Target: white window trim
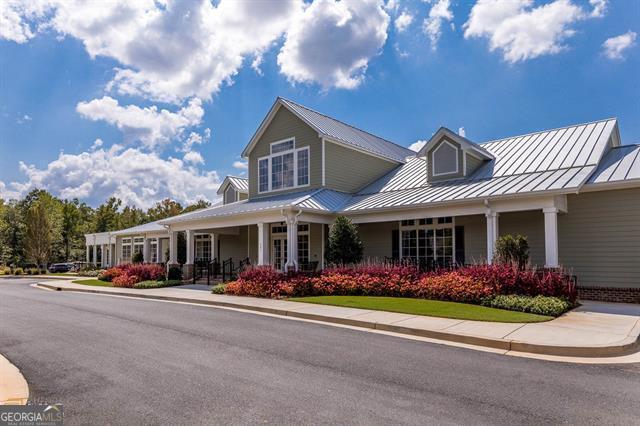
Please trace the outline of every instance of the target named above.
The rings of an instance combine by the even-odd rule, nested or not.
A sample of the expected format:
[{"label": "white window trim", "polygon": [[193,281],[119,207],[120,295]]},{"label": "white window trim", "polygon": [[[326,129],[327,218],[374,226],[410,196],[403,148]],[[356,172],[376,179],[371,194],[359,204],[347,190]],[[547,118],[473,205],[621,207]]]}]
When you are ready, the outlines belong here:
[{"label": "white window trim", "polygon": [[[443,140],[431,153],[432,175],[433,177],[449,175],[459,173],[459,148],[451,143],[445,140]],[[435,154],[445,143],[455,149],[456,153],[455,157],[456,161],[456,171],[449,171],[441,173],[435,173]]]},{"label": "white window trim", "polygon": [[[455,223],[456,219],[455,216],[451,216],[453,222],[449,223],[437,224],[438,217],[428,217],[424,219],[432,219],[432,224],[419,225],[419,219],[408,219],[410,220],[414,220],[414,225],[402,225],[402,220],[398,221],[399,233],[399,259],[403,260],[402,231],[416,230],[416,239],[418,229],[433,229],[431,230],[451,228],[452,230],[452,263],[455,265],[457,261],[456,258],[456,238]],[[436,242],[435,233],[434,231],[433,246],[434,258],[436,251]],[[448,216],[439,216],[443,218]]]},{"label": "white window trim", "polygon": [[[295,137],[293,137],[270,143],[270,155],[257,158],[257,188],[259,194],[274,193],[300,188],[309,187],[311,183],[311,166],[310,147],[308,146],[296,148],[296,144]],[[277,157],[285,155],[293,152],[293,170],[294,174],[293,178],[294,186],[289,187],[272,190],[272,161],[273,157]],[[308,174],[308,183],[303,185],[298,185],[298,152],[307,150]],[[268,184],[268,189],[263,191],[260,190],[260,161],[267,159],[267,168],[268,172],[267,176]],[[283,151],[273,154],[271,154],[271,146],[275,144],[291,141],[292,140],[295,148],[289,150]]]},{"label": "white window trim", "polygon": [[[273,241],[276,239],[281,239],[284,237],[286,240],[287,232],[274,232],[274,228],[283,226],[287,226],[280,223],[274,223],[269,227],[270,233],[270,253],[273,248]],[[311,262],[312,247],[311,230],[311,222],[301,222],[297,225],[307,225],[307,231],[302,231],[298,230],[296,235],[304,235],[308,236],[308,254],[309,262]],[[270,263],[272,260],[270,258]]]}]

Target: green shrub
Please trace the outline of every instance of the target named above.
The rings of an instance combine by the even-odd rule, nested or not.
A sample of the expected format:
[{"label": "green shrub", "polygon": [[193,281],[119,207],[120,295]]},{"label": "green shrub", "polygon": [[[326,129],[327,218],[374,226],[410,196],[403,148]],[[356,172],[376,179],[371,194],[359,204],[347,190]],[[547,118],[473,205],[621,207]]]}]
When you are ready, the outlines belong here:
[{"label": "green shrub", "polygon": [[23,275],[24,271],[22,268],[18,267],[19,268],[15,268],[13,272],[15,276],[16,275]]},{"label": "green shrub", "polygon": [[30,275],[38,275],[39,273],[39,269],[37,268],[28,268],[27,272],[29,276]]},{"label": "green shrub", "polygon": [[165,280],[163,281],[143,281],[135,284],[132,288],[139,289],[148,289],[175,286],[181,285],[181,280]]},{"label": "green shrub", "polygon": [[351,220],[344,216],[337,216],[330,228],[327,251],[326,256],[328,261],[333,264],[338,265],[357,264],[362,260],[363,254],[363,244],[360,238],[357,225],[353,224]]},{"label": "green shrub", "polygon": [[212,287],[212,293],[215,294],[224,294],[224,292],[226,285],[221,283],[222,284],[218,284]]},{"label": "green shrub", "polygon": [[529,247],[527,238],[521,235],[513,236],[509,234],[498,238],[496,242],[496,260],[501,263],[513,264],[518,265],[519,268],[523,268],[527,265],[529,258]]},{"label": "green shrub", "polygon": [[139,251],[134,253],[132,259],[132,263],[143,263],[144,259],[143,253]]},{"label": "green shrub", "polygon": [[179,266],[171,266],[168,271],[168,280],[182,280],[182,268]]},{"label": "green shrub", "polygon": [[491,298],[488,298],[482,301],[482,305],[495,308],[524,312],[557,317],[572,308],[572,304],[565,300],[557,297],[539,296],[532,297],[530,296],[508,295],[498,295]]}]

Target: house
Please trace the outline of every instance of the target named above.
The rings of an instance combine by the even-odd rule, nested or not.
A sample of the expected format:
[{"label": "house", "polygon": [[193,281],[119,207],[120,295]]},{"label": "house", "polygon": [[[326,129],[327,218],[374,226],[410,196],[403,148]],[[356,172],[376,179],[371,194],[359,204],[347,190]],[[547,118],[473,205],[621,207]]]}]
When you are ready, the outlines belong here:
[{"label": "house", "polygon": [[[313,263],[323,267],[329,226],[338,214],[346,215],[359,226],[366,259],[410,259],[430,265],[491,261],[497,237],[504,234],[521,234],[528,237],[532,263],[551,268],[563,266],[577,276],[583,297],[604,297],[621,301],[640,296],[640,145],[621,145],[616,118],[476,143],[446,128],[440,128],[418,153],[286,99],[278,98],[241,154],[248,160],[248,179],[227,176],[220,188],[223,204],[183,214],[139,227],[110,233],[105,253],[112,253],[109,263],[128,261],[133,251],[142,250],[147,261],[165,260],[162,251],[168,249],[168,265],[177,263],[177,234],[184,231],[187,243],[187,266],[197,259],[249,259],[252,264],[271,265],[278,269],[296,269]],[[87,243],[103,244],[100,234],[87,235]]]}]

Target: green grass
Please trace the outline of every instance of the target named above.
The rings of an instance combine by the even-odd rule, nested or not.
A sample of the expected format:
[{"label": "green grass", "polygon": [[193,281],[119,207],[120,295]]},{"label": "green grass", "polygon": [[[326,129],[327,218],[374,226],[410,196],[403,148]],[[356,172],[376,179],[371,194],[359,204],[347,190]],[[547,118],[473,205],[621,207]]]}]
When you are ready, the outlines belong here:
[{"label": "green grass", "polygon": [[112,287],[112,283],[103,281],[96,279],[79,279],[81,280],[76,280],[72,281],[72,283],[93,286]]},{"label": "green grass", "polygon": [[548,321],[554,317],[505,310],[469,304],[421,299],[389,297],[359,296],[317,296],[311,297],[291,298],[287,300],[300,302],[356,308],[412,314],[455,319],[512,323],[521,322],[526,323]]}]

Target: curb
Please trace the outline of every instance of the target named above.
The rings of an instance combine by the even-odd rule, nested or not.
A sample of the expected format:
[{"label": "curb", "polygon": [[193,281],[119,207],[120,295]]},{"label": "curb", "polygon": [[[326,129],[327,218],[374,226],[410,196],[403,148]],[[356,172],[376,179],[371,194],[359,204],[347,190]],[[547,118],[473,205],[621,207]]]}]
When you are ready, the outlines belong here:
[{"label": "curb", "polygon": [[18,368],[2,355],[0,355],[0,405],[26,405],[29,395],[29,391],[28,384]]},{"label": "curb", "polygon": [[560,346],[536,344],[512,340],[446,332],[442,331],[422,329],[373,322],[347,318],[340,318],[322,315],[291,311],[283,309],[260,307],[238,303],[207,300],[197,300],[186,298],[145,294],[139,294],[115,291],[103,291],[95,289],[86,289],[66,288],[46,283],[38,283],[37,286],[56,291],[68,291],[120,296],[166,301],[178,302],[240,309],[276,315],[365,328],[435,339],[508,351],[524,352],[545,355],[591,358],[596,357],[610,357],[626,355],[636,352],[640,347],[640,337],[636,338],[628,337],[614,346]]}]

